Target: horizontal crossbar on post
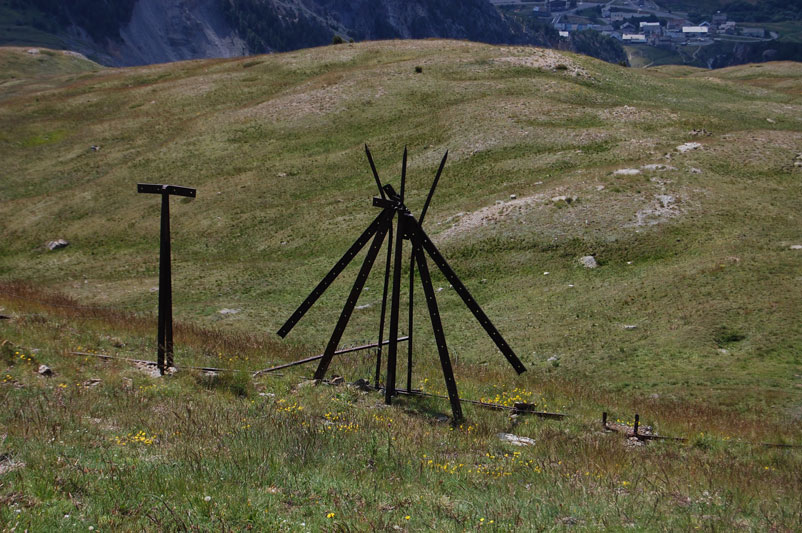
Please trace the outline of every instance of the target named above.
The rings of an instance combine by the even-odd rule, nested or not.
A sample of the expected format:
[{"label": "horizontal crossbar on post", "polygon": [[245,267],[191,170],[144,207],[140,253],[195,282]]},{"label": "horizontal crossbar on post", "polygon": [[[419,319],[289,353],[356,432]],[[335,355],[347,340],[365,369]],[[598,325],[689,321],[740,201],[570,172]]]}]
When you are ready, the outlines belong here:
[{"label": "horizontal crossbar on post", "polygon": [[137,193],[162,194],[172,195],[195,198],[196,196],[196,189],[187,187],[169,185],[155,184],[139,183],[137,186]]}]

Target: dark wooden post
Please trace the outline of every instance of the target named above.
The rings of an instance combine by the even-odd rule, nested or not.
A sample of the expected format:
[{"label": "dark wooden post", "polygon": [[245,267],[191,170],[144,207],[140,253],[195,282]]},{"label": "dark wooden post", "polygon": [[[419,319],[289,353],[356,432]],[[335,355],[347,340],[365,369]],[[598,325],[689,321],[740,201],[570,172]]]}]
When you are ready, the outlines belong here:
[{"label": "dark wooden post", "polygon": [[160,234],[159,301],[158,308],[157,345],[157,362],[160,373],[164,374],[167,368],[172,367],[174,362],[173,347],[172,287],[171,280],[171,247],[170,224],[169,197],[173,195],[195,198],[196,194],[196,189],[178,186],[140,183],[136,188],[139,193],[162,194]]}]

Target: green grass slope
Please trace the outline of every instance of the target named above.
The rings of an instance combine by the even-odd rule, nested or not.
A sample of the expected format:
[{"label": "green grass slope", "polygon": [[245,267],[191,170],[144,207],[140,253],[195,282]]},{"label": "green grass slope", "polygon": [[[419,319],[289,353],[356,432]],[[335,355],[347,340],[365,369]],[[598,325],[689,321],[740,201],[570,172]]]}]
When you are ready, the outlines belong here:
[{"label": "green grass slope", "polygon": [[102,68],[82,55],[68,51],[59,51],[36,47],[31,48],[9,47],[0,47],[0,100],[9,95],[14,95],[27,91],[35,91],[62,86],[65,82],[72,81],[76,75],[92,72],[96,72]]},{"label": "green grass slope", "polygon": [[[278,55],[29,78],[26,84],[6,85],[0,105],[0,302],[0,523],[13,530],[494,531],[709,530],[796,531],[802,522],[797,500],[802,484],[799,450],[760,446],[760,442],[801,443],[800,292],[802,257],[799,213],[802,65],[785,63],[710,71],[672,67],[636,71],[554,51],[442,41],[405,41],[343,45]],[[446,401],[400,398],[387,408],[379,395],[344,386],[298,386],[313,369],[298,367],[252,379],[240,372],[211,375],[185,369],[163,379],[130,364],[69,355],[74,349],[152,360],[157,277],[159,199],[135,193],[138,181],[196,186],[198,198],[172,202],[174,297],[178,364],[257,369],[322,350],[359,267],[353,264],[283,342],[273,334],[375,215],[370,199],[376,190],[362,148],[368,141],[383,179],[398,186],[402,148],[409,145],[408,206],[419,211],[444,150],[451,154],[425,224],[427,231],[530,370],[516,377],[439,273],[433,276],[462,396],[511,403],[520,399],[572,415],[563,421],[546,421],[466,406],[467,422],[453,427],[443,421]],[[414,385],[440,395],[445,392],[424,307],[418,296]],[[643,447],[599,429],[603,409],[626,425],[636,411],[661,434],[688,437],[687,442],[653,442]],[[344,338],[346,344],[375,338],[382,279],[377,267]],[[374,359],[362,353],[336,359],[329,370],[350,380],[371,377]],[[502,431],[534,439],[534,445],[519,448],[498,440]],[[68,248],[51,252],[43,245],[56,237],[70,240]],[[586,270],[578,259],[594,253],[600,267]],[[50,379],[36,374],[40,363],[54,369]]]},{"label": "green grass slope", "polygon": [[[551,368],[559,376],[585,376],[614,390],[633,389],[752,405],[769,401],[799,412],[800,264],[798,210],[802,115],[797,91],[802,66],[782,63],[782,77],[740,79],[752,67],[681,76],[635,71],[555,51],[436,41],[346,45],[247,59],[200,61],[99,72],[41,90],[26,89],[8,94],[0,107],[1,200],[0,275],[57,288],[89,303],[152,310],[157,282],[158,198],[135,194],[135,182],[166,182],[198,187],[198,199],[173,201],[175,314],[187,320],[245,330],[274,332],[376,213],[369,201],[375,190],[361,146],[371,144],[383,179],[396,183],[404,144],[410,146],[409,206],[420,209],[442,152],[452,151],[427,223],[428,231],[528,366]],[[504,362],[447,285],[440,296],[447,331],[459,359],[503,368]],[[322,347],[358,267],[353,265],[288,339],[312,347]],[[375,333],[381,279],[377,269],[345,338],[370,339]],[[48,253],[43,243],[56,237],[70,240],[68,249]],[[583,269],[579,257],[595,253],[600,269]],[[433,342],[423,333],[419,351],[431,357]],[[680,153],[678,145],[700,142],[698,149]],[[242,309],[238,315],[221,316],[222,308]],[[711,131],[711,136],[691,137],[693,129]]]}]

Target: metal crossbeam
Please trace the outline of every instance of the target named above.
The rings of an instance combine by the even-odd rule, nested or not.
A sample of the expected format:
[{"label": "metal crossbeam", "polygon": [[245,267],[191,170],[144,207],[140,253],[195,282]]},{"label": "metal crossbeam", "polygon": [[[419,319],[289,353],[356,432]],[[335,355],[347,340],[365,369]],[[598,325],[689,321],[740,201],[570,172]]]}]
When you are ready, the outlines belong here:
[{"label": "metal crossbeam", "polygon": [[[342,311],[320,363],[314,376],[315,379],[323,379],[346,328],[377,255],[380,249],[394,214],[390,209],[382,212],[381,223],[376,233],[372,244],[365,258],[362,266]],[[391,340],[391,345],[397,344],[397,334]]]},{"label": "metal crossbeam", "polygon": [[375,378],[374,383],[378,389],[381,373],[382,351],[384,330],[385,326],[386,308],[391,266],[393,246],[393,228],[392,223],[389,226],[387,253],[383,291],[380,318],[378,346],[376,364]]},{"label": "metal crossbeam", "polygon": [[[459,397],[442,325],[434,290],[432,284],[426,259],[422,251],[413,254],[418,264],[422,284],[436,342],[439,356],[453,415],[455,422],[463,419]],[[419,244],[420,237],[416,235],[412,237]],[[408,385],[407,390],[412,390]]]},{"label": "metal crossbeam", "polygon": [[478,304],[436,247],[417,222],[413,220],[410,224],[410,233],[418,236],[420,244],[432,259],[460,297],[485,330],[496,345],[519,375],[526,371],[525,367]]},{"label": "metal crossbeam", "polygon": [[307,298],[279,330],[277,335],[284,338],[346,267],[376,232],[382,224],[386,214],[383,212],[377,216],[369,226],[338,262],[316,287]]}]

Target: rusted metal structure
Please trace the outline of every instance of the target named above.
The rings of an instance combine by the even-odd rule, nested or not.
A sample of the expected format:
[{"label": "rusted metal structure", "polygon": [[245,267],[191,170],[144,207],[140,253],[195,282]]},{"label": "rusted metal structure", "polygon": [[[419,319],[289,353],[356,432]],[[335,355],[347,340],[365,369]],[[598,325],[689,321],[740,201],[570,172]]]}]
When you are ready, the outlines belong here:
[{"label": "rusted metal structure", "polygon": [[195,198],[197,189],[179,186],[141,183],[137,185],[137,193],[162,194],[161,209],[160,250],[159,291],[157,341],[157,363],[160,374],[164,375],[167,369],[173,366],[173,328],[172,305],[171,262],[171,248],[169,198],[172,195]]},{"label": "rusted metal structure", "polygon": [[[408,150],[404,150],[399,193],[390,184],[382,184],[369,149],[365,146],[366,155],[380,195],[373,198],[373,206],[382,209],[380,213],[279,330],[278,335],[284,338],[368,242],[372,241],[314,376],[315,379],[323,379],[385,239],[389,236],[379,328],[375,383],[378,389],[381,370],[386,310],[389,296],[389,342],[387,351],[384,393],[386,403],[390,404],[397,393],[412,393],[413,304],[416,266],[418,271],[432,326],[453,415],[454,421],[463,419],[458,392],[429,269],[429,259],[436,265],[514,369],[520,374],[527,370],[425,232],[422,225],[448,157],[448,151],[443,157],[419,218],[415,217],[404,203]],[[402,277],[404,240],[410,241],[409,298],[406,389],[396,389]]]}]

